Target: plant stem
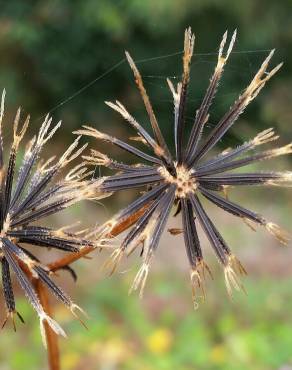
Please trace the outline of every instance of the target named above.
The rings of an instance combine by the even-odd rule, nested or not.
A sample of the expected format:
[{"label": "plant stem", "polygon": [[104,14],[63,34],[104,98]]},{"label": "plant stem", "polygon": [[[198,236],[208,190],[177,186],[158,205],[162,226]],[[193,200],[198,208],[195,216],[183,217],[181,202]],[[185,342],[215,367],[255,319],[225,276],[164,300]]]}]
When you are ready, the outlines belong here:
[{"label": "plant stem", "polygon": [[[48,364],[50,370],[60,370],[60,358],[58,338],[57,334],[56,334],[45,321],[44,325],[47,345],[48,357]],[[40,302],[46,313],[50,316],[52,316],[52,307],[50,304],[47,290],[44,286],[39,279],[34,279],[33,282],[39,298]]]}]

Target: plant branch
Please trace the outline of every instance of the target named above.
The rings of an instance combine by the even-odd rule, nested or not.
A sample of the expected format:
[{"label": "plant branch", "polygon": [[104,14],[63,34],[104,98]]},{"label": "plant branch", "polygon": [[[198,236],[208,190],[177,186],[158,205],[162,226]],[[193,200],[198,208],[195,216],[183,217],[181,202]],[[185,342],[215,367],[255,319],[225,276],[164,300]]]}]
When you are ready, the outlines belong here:
[{"label": "plant branch", "polygon": [[[49,326],[46,321],[44,324],[45,332],[47,347],[47,353],[49,369],[52,370],[60,370],[60,358],[58,338],[57,334]],[[39,279],[33,277],[29,269],[26,264],[19,260],[19,264],[21,268],[30,279],[35,289],[38,296],[40,302],[45,312],[52,318],[52,308],[49,301],[48,292],[46,288]]]},{"label": "plant branch", "polygon": [[[62,258],[55,261],[47,265],[50,271],[54,272],[67,266],[83,257],[87,255],[96,249],[96,247],[86,246],[79,251],[75,253],[71,253]],[[105,237],[110,238],[115,237],[123,232],[133,225],[137,220],[139,218],[143,215],[147,207],[145,206],[138,211],[114,227],[110,234]]]}]

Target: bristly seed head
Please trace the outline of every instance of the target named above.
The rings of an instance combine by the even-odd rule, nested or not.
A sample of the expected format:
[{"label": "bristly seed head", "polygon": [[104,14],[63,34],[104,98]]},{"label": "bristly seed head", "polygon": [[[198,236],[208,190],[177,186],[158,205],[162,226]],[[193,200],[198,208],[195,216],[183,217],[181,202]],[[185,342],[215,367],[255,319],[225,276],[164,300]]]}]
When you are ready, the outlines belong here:
[{"label": "bristly seed head", "polygon": [[3,290],[6,307],[6,317],[2,326],[4,326],[8,318],[12,319],[15,328],[14,318],[15,312],[22,322],[22,318],[16,310],[16,306],[11,278],[11,273],[14,273],[27,298],[39,316],[43,340],[45,345],[44,323],[46,323],[58,334],[65,336],[63,329],[52,319],[45,312],[37,292],[32,283],[32,278],[37,279],[47,288],[66,306],[76,315],[77,306],[66,293],[61,290],[52,280],[50,271],[27,249],[26,244],[32,245],[41,249],[47,248],[69,252],[78,252],[82,247],[95,244],[95,242],[83,238],[79,233],[69,232],[66,228],[56,229],[42,226],[42,219],[46,217],[57,213],[82,200],[104,196],[98,193],[99,182],[91,181],[86,177],[90,174],[84,164],[80,164],[69,171],[65,177],[56,179],[62,169],[79,156],[85,150],[86,145],[78,149],[79,136],[60,158],[52,157],[45,161],[40,158],[43,147],[54,134],[60,126],[60,122],[51,128],[52,119],[47,115],[41,126],[38,134],[28,143],[16,177],[16,160],[19,146],[27,129],[29,121],[29,115],[19,129],[22,111],[18,110],[14,121],[13,132],[13,140],[7,162],[7,168],[4,167],[4,158],[2,124],[4,113],[4,107],[5,89],[2,95],[0,113],[0,206],[0,258]]},{"label": "bristly seed head", "polygon": [[[272,128],[265,130],[252,139],[234,148],[229,148],[214,156],[212,151],[268,81],[280,69],[281,63],[269,71],[268,67],[274,52],[270,52],[248,85],[209,133],[205,136],[205,129],[209,118],[212,105],[227,62],[231,55],[236,39],[236,30],[228,43],[228,32],[225,32],[219,47],[218,58],[209,85],[200,105],[195,110],[190,134],[186,138],[186,112],[195,37],[189,27],[185,32],[182,62],[182,79],[176,85],[168,78],[167,82],[173,98],[174,118],[174,154],[170,151],[160,128],[140,73],[132,57],[126,51],[126,57],[133,72],[134,78],[149,118],[153,133],[152,135],[134,118],[119,101],[105,103],[121,115],[135,131],[141,141],[151,150],[150,154],[126,142],[86,126],[75,133],[93,137],[108,142],[140,159],[136,165],[130,165],[115,161],[99,153],[93,153],[85,159],[95,165],[103,165],[115,171],[113,175],[104,178],[100,190],[109,193],[130,189],[144,189],[139,197],[98,229],[104,236],[117,225],[138,215],[137,220],[122,242],[120,247],[112,254],[109,266],[114,271],[122,256],[127,255],[141,246],[142,266],[135,279],[131,290],[139,289],[142,295],[149,269],[150,260],[155,252],[173,206],[176,206],[175,215],[182,214],[182,229],[175,228],[173,234],[182,232],[186,251],[190,267],[193,296],[200,290],[203,297],[205,296],[204,281],[204,272],[209,270],[206,266],[197,230],[198,224],[202,228],[224,270],[227,291],[231,295],[232,289],[244,290],[237,274],[245,274],[245,270],[240,263],[232,254],[225,240],[205,210],[200,198],[205,198],[216,206],[239,218],[249,225],[262,225],[283,243],[287,243],[287,238],[275,224],[269,223],[260,215],[230,200],[230,195],[226,190],[238,186],[292,185],[292,177],[290,172],[243,172],[233,172],[248,165],[291,153],[292,148],[291,144],[279,148],[253,153],[257,147],[278,139]],[[199,302],[194,297],[195,307]],[[204,158],[211,153],[210,158]]]}]

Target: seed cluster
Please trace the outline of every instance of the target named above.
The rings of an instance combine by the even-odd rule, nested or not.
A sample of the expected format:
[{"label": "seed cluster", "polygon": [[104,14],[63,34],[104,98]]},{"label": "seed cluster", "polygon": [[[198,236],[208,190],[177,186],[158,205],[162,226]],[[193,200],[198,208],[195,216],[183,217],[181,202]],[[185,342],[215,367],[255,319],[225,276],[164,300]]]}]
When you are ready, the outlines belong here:
[{"label": "seed cluster", "polygon": [[[48,248],[69,252],[76,252],[88,245],[95,246],[94,242],[86,239],[82,233],[75,233],[69,232],[69,226],[58,229],[42,226],[41,222],[44,218],[57,213],[82,200],[98,197],[97,184],[90,183],[86,178],[92,173],[84,165],[80,164],[68,171],[64,178],[55,181],[61,170],[80,155],[86,147],[77,148],[80,137],[75,140],[60,158],[51,157],[46,162],[40,159],[41,152],[45,144],[49,141],[60,126],[60,122],[52,128],[52,120],[48,115],[40,128],[38,135],[32,138],[26,148],[17,176],[15,177],[17,152],[29,124],[29,115],[25,120],[20,130],[21,110],[17,111],[13,126],[13,139],[6,169],[4,157],[2,133],[2,125],[4,114],[5,90],[2,95],[0,113],[0,245],[0,261],[2,269],[2,282],[4,299],[6,304],[6,315],[2,327],[11,318],[15,329],[14,315],[16,314],[22,322],[22,317],[16,309],[13,287],[11,279],[11,272],[14,273],[27,298],[39,316],[42,334],[44,334],[44,323],[48,324],[56,333],[65,336],[63,329],[45,312],[31,279],[37,279],[52,292],[76,317],[76,311],[80,309],[62,289],[55,284],[47,267],[41,263],[34,253],[27,249],[27,245],[31,245],[34,250]],[[73,270],[69,267],[65,268],[74,275]]]},{"label": "seed cluster", "polygon": [[183,232],[186,251],[190,266],[190,275],[195,305],[198,288],[205,297],[204,278],[210,270],[205,262],[197,229],[199,225],[206,235],[223,269],[228,293],[234,288],[238,290],[243,288],[239,278],[245,271],[238,259],[233,255],[225,240],[203,207],[202,198],[251,225],[262,225],[282,243],[286,245],[288,237],[277,225],[266,220],[263,216],[232,201],[226,195],[228,187],[243,186],[277,186],[291,184],[291,172],[238,172],[234,171],[245,166],[292,152],[291,144],[278,148],[254,153],[255,148],[278,139],[272,128],[265,130],[252,139],[237,147],[226,150],[217,155],[207,156],[244,111],[247,106],[258,94],[269,79],[278,71],[282,64],[268,71],[268,66],[274,52],[271,51],[247,87],[211,131],[209,135],[205,135],[205,128],[209,118],[211,106],[219,85],[225,65],[231,54],[236,38],[235,31],[227,47],[227,32],[225,33],[219,46],[218,59],[208,87],[201,103],[195,112],[190,134],[187,139],[185,133],[186,123],[185,116],[190,78],[190,70],[195,38],[190,28],[185,31],[182,80],[176,86],[167,78],[167,82],[174,102],[174,141],[175,153],[171,153],[162,133],[139,71],[130,55],[126,51],[126,56],[132,70],[153,130],[153,137],[146,131],[119,101],[105,103],[123,117],[138,134],[138,140],[147,147],[145,151],[119,139],[85,126],[77,134],[91,136],[116,146],[139,159],[138,164],[130,165],[116,161],[94,150],[84,158],[89,164],[106,166],[117,173],[102,179],[100,190],[108,194],[126,189],[142,188],[146,190],[137,199],[119,212],[96,231],[100,237],[109,234],[115,225],[138,212],[142,213],[119,247],[114,251],[106,265],[113,272],[123,256],[128,255],[140,246],[143,263],[130,290],[140,289],[142,295],[151,262],[173,206],[176,205],[176,215],[180,213],[182,218],[182,230],[176,229],[171,231],[173,235]]},{"label": "seed cluster", "polygon": [[196,182],[194,177],[192,177],[192,172],[188,170],[188,169],[181,165],[182,166],[176,166],[175,169],[175,176],[170,173],[165,167],[160,167],[159,166],[158,171],[163,178],[164,178],[165,182],[169,184],[173,184],[176,186],[176,190],[175,194],[176,198],[184,198],[190,193],[194,193],[196,190],[198,186]]}]

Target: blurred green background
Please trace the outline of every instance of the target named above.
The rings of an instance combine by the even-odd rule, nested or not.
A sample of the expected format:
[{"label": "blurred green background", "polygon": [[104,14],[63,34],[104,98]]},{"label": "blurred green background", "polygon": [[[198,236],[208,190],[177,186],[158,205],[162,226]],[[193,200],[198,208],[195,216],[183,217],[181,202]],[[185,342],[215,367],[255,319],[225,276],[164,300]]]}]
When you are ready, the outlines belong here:
[{"label": "blurred green background", "polygon": [[[104,100],[120,99],[146,128],[149,124],[143,106],[135,88],[131,72],[124,59],[124,50],[129,50],[137,62],[161,125],[171,145],[173,107],[172,100],[165,81],[168,76],[176,82],[181,74],[181,56],[184,29],[190,25],[196,34],[195,53],[192,68],[192,78],[187,119],[190,126],[215,64],[218,45],[225,30],[238,29],[238,38],[211,112],[209,130],[247,84],[270,49],[277,48],[272,65],[284,60],[284,66],[247,110],[220,144],[222,148],[238,144],[267,127],[276,127],[282,144],[291,142],[292,94],[292,4],[291,0],[271,1],[191,0],[169,1],[165,0],[31,1],[12,0],[1,3],[0,22],[0,87],[7,89],[5,142],[9,140],[12,129],[9,119],[19,104],[32,116],[31,135],[39,126],[45,113],[51,112],[55,120],[63,119],[63,125],[48,147],[48,152],[63,151],[73,138],[72,131],[86,123],[125,139],[133,134],[115,112],[111,112],[104,104]],[[60,274],[58,281],[90,315],[89,331],[85,331],[64,308],[56,304],[56,316],[67,331],[69,338],[61,341],[63,370],[117,370],[223,369],[292,370],[292,293],[291,248],[281,248],[276,241],[262,231],[254,233],[245,225],[220,211],[210,207],[212,219],[220,221],[217,225],[249,272],[244,282],[249,295],[236,294],[232,302],[228,299],[223,282],[223,274],[204,239],[207,258],[216,279],[207,283],[208,292],[207,301],[194,311],[192,305],[187,262],[181,237],[164,235],[147,285],[144,299],[140,302],[136,295],[128,296],[128,288],[140,263],[137,256],[122,265],[115,277],[109,278],[99,271],[106,253],[91,256],[92,260],[80,261],[76,266],[79,278],[76,286],[66,274]],[[27,321],[25,326],[19,325],[17,334],[6,328],[0,334],[0,370],[46,369],[46,355],[41,343],[36,317],[19,290],[18,307]],[[266,189],[233,190],[230,196],[291,230],[291,194],[288,189]],[[99,204],[87,203],[51,221],[61,225],[79,218],[86,226],[101,222],[134,196],[125,192]],[[284,159],[269,163],[272,169],[291,169],[291,162]],[[107,147],[91,140],[91,145],[98,149]],[[110,147],[110,154],[122,157],[121,153]],[[56,255],[48,252],[42,259],[54,259]],[[178,226],[179,220],[169,221],[174,226]]]}]

